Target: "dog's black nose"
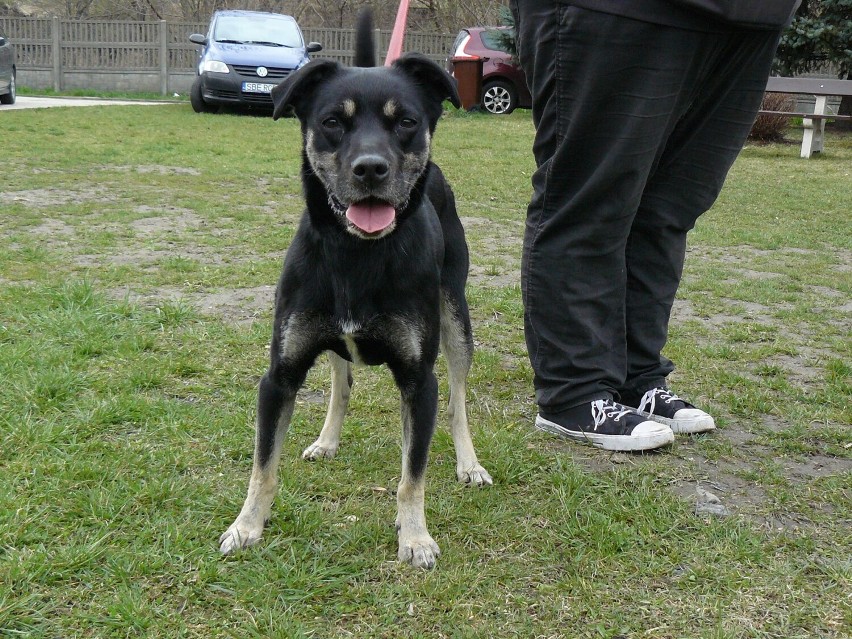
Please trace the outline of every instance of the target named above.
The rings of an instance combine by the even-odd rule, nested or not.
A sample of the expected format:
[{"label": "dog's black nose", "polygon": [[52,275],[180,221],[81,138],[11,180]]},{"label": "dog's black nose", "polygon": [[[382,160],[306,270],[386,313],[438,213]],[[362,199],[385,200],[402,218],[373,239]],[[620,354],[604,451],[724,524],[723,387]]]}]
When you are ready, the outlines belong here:
[{"label": "dog's black nose", "polygon": [[378,155],[362,155],[355,159],[352,165],[352,171],[355,180],[368,187],[374,187],[379,185],[385,181],[389,175],[390,169],[388,161],[384,158]]}]

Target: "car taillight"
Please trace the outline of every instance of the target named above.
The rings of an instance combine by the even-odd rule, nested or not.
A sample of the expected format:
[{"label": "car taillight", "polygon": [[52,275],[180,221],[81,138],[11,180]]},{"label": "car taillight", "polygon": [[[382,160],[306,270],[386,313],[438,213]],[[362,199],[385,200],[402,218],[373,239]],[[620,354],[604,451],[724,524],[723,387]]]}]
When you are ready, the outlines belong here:
[{"label": "car taillight", "polygon": [[457,47],[453,57],[457,58],[460,57],[466,57],[468,58],[477,57],[472,55],[465,52],[465,46],[469,43],[471,38],[470,34],[467,34],[461,41]]}]

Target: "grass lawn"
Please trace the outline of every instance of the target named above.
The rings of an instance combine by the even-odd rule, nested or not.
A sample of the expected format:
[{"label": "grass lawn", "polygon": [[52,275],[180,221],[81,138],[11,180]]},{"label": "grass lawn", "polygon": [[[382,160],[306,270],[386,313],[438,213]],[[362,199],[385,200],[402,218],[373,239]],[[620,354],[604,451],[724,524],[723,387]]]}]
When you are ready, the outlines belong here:
[{"label": "grass lawn", "polygon": [[[0,637],[365,637],[810,638],[847,638],[852,627],[852,165],[852,135],[829,132],[824,153],[802,161],[797,143],[745,148],[718,202],[694,230],[666,354],[678,363],[672,387],[717,416],[716,433],[679,440],[664,452],[626,457],[560,441],[534,430],[531,373],[525,354],[519,281],[520,246],[531,171],[532,120],[526,111],[503,118],[451,113],[440,123],[434,153],[455,190],[473,254],[469,293],[477,347],[468,406],[479,458],[495,479],[492,489],[470,490],[455,483],[453,446],[445,425],[446,379],[441,361],[442,406],[427,479],[427,519],[442,554],[433,572],[419,571],[396,562],[395,495],[400,468],[398,399],[387,369],[358,369],[340,452],[332,461],[309,463],[299,457],[322,425],[328,388],[328,370],[320,361],[302,390],[282,458],[280,491],[262,544],[228,558],[219,555],[217,541],[242,506],[251,463],[256,384],[266,368],[274,283],[301,212],[298,122],[232,114],[196,115],[187,104],[19,110],[0,116]],[[731,515],[711,518],[693,513],[696,487],[717,494]]]}]

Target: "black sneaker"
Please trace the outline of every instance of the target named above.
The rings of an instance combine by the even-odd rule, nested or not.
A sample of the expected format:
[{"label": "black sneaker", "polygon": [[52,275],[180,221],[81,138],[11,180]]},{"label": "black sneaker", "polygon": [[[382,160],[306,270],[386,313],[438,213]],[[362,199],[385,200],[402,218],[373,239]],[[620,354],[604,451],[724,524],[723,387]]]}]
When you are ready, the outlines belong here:
[{"label": "black sneaker", "polygon": [[640,414],[652,420],[669,426],[674,433],[684,433],[691,434],[709,431],[715,429],[715,425],[713,417],[677,396],[664,388],[655,388],[646,392],[639,403],[637,410]]},{"label": "black sneaker", "polygon": [[608,399],[601,399],[553,416],[549,419],[539,414],[536,418],[535,425],[540,430],[571,439],[588,443],[607,450],[620,451],[638,451],[654,449],[672,443],[675,437],[670,427],[654,421],[648,420],[633,409]]}]

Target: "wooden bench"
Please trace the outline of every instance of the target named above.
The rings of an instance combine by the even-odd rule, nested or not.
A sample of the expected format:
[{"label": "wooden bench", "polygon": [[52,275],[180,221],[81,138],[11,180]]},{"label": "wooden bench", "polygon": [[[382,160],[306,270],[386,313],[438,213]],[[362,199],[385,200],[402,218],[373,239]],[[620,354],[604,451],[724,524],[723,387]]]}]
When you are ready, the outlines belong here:
[{"label": "wooden bench", "polygon": [[765,92],[803,95],[812,95],[816,98],[813,113],[804,112],[759,110],[758,115],[784,115],[792,117],[802,117],[804,130],[801,151],[801,158],[810,158],[812,154],[822,151],[823,147],[825,122],[829,119],[836,120],[852,121],[852,116],[832,114],[827,111],[827,101],[829,96],[852,96],[852,80],[812,78],[769,77]]}]

